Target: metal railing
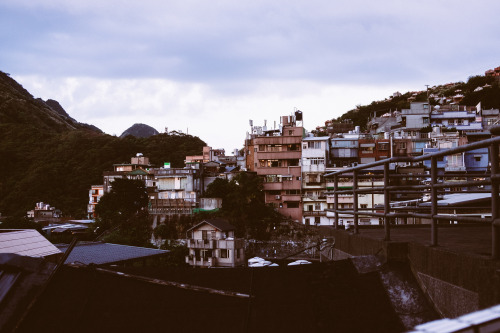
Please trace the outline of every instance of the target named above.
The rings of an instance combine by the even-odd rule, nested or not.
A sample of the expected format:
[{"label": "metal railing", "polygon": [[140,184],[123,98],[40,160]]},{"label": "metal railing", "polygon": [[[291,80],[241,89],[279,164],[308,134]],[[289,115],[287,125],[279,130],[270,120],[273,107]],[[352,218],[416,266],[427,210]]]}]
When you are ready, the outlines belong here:
[{"label": "metal railing", "polygon": [[[499,151],[500,137],[493,138],[429,154],[413,157],[394,157],[325,174],[325,178],[333,178],[334,187],[332,191],[326,193],[334,196],[334,208],[327,210],[334,213],[334,228],[339,229],[339,214],[347,214],[353,217],[353,229],[355,233],[359,232],[359,215],[378,217],[385,230],[385,241],[391,241],[391,224],[399,223],[404,224],[409,220],[425,220],[430,222],[431,246],[437,246],[439,242],[438,235],[438,224],[489,223],[492,228],[492,257],[500,260],[500,215],[499,184],[500,180],[499,159]],[[472,150],[489,147],[489,167],[482,173],[448,172],[443,169],[438,169],[438,160],[444,156],[462,153]],[[454,213],[449,212],[450,208],[440,205],[438,199],[442,199],[444,194],[454,194],[453,190],[468,193],[481,193],[482,200],[487,200],[491,197],[491,218],[488,212],[481,214],[471,214],[471,209],[476,209],[470,204],[466,207],[456,207]],[[359,209],[358,200],[358,194],[376,194],[383,195],[384,199],[383,205],[369,209]],[[342,193],[353,195],[353,209],[339,209],[339,197]],[[420,166],[422,171],[418,173],[399,173],[392,167],[403,164],[414,167]],[[378,179],[377,184],[368,188],[359,186],[361,179]],[[345,181],[346,177],[352,179],[352,189],[339,189],[339,179]],[[500,126],[496,126],[490,130],[494,135],[500,135]],[[398,205],[404,201],[415,201],[414,205]],[[430,160],[430,168],[424,168],[423,161]]]}]

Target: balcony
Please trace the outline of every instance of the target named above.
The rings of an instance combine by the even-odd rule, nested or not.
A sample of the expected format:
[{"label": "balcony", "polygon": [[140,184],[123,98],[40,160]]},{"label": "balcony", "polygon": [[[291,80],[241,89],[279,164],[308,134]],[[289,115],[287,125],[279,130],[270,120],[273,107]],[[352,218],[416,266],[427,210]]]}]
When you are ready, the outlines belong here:
[{"label": "balcony", "polygon": [[464,172],[466,171],[466,167],[462,165],[446,165],[445,167],[445,171],[456,172]]},{"label": "balcony", "polygon": [[323,182],[313,181],[309,181],[311,182],[306,182],[305,185],[308,186],[320,186],[324,184]]},{"label": "balcony", "polygon": [[244,239],[204,239],[206,240],[200,239],[187,239],[188,245],[187,243],[188,248],[197,249],[238,249],[244,247]]},{"label": "balcony", "polygon": [[304,217],[319,216],[326,216],[326,211],[304,211],[303,214]]}]

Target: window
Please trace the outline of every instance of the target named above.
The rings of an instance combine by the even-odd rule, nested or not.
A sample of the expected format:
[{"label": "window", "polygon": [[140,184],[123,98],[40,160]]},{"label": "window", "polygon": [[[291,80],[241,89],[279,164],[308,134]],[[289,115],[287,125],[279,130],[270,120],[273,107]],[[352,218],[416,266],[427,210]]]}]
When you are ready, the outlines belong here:
[{"label": "window", "polygon": [[235,251],[236,255],[236,258],[239,259],[240,257],[240,249],[236,249]]},{"label": "window", "polygon": [[321,142],[315,141],[312,141],[308,142],[308,148],[311,149],[320,149],[321,147]]},{"label": "window", "polygon": [[309,158],[310,165],[321,165],[325,164],[325,160],[322,158]]},{"label": "window", "polygon": [[429,117],[424,117],[422,118],[423,124],[429,124]]},{"label": "window", "polygon": [[274,182],[281,182],[281,177],[278,177],[278,175],[266,175],[265,178],[265,182],[269,183]]},{"label": "window", "polygon": [[203,240],[207,240],[208,238],[208,231],[206,230],[202,230],[202,238]]},{"label": "window", "polygon": [[220,249],[220,258],[229,258],[229,253],[227,252],[230,252],[226,249]]},{"label": "window", "polygon": [[318,176],[320,175],[314,174],[308,174],[308,182],[310,182],[314,183],[318,182]]},{"label": "window", "polygon": [[366,204],[360,204],[360,208],[363,209],[367,209],[368,207],[368,205]]},{"label": "window", "polygon": [[299,202],[287,202],[287,208],[299,208]]},{"label": "window", "polygon": [[291,136],[293,135],[293,130],[288,130],[288,135]]},{"label": "window", "polygon": [[299,166],[299,159],[291,159],[293,160],[288,160],[288,166]]},{"label": "window", "polygon": [[257,147],[255,147],[254,150],[254,152],[257,152]]},{"label": "window", "polygon": [[315,203],[314,209],[317,211],[320,211],[321,209],[321,203]]},{"label": "window", "polygon": [[399,144],[399,149],[406,149],[406,142],[402,142],[400,143]]},{"label": "window", "polygon": [[201,251],[200,249],[201,255],[201,257],[206,258],[212,257],[213,256],[212,251],[213,250],[208,250],[202,249]]},{"label": "window", "polygon": [[382,142],[378,143],[378,150],[389,150],[389,143],[387,142]]},{"label": "window", "polygon": [[266,146],[264,145],[259,145],[259,151],[265,151],[266,150]]}]

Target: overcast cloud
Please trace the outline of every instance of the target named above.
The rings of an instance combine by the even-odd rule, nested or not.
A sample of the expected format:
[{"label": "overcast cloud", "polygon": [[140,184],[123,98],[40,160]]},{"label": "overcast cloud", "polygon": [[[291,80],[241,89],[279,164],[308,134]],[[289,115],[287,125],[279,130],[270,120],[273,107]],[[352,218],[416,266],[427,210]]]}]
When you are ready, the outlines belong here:
[{"label": "overcast cloud", "polygon": [[497,0],[479,1],[313,1],[136,1],[0,0],[0,70],[8,72],[36,97],[58,100],[71,116],[79,121],[93,124],[110,134],[119,135],[134,123],[146,123],[161,132],[165,129],[186,131],[201,138],[214,148],[225,148],[227,152],[242,146],[250,118],[258,125],[266,119],[269,125],[298,108],[304,112],[304,125],[309,130],[361,104],[383,99],[396,91],[424,90],[425,86],[465,80],[472,75],[484,74],[485,70],[500,66],[500,22],[498,18],[500,4]]}]

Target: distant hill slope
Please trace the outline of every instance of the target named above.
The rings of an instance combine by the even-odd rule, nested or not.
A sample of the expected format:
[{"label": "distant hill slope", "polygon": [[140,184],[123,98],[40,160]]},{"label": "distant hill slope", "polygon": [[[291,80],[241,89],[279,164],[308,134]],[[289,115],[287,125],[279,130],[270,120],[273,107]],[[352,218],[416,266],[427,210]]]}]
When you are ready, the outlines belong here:
[{"label": "distant hill slope", "polygon": [[146,138],[152,136],[160,134],[157,130],[150,126],[145,124],[137,123],[132,126],[123,132],[120,136],[120,138],[123,138],[129,135],[131,135],[138,138]]},{"label": "distant hill slope", "polygon": [[176,133],[154,135],[148,138],[138,138],[131,136],[119,138],[105,134],[92,125],[82,124],[70,117],[57,101],[36,99],[18,83],[7,74],[0,71],[0,212],[2,216],[24,214],[34,207],[35,203],[42,201],[62,210],[65,215],[80,218],[85,217],[88,200],[88,191],[93,184],[102,184],[102,171],[112,171],[114,163],[129,163],[131,157],[140,152],[149,157],[152,164],[161,165],[165,162],[171,162],[173,167],[183,167],[185,155],[199,155],[206,143],[197,137]]},{"label": "distant hill slope", "polygon": [[[481,102],[483,109],[500,108],[500,92],[499,81],[492,77],[491,76],[472,76],[468,78],[467,82],[461,82],[451,83],[430,87],[428,92],[430,96],[436,96],[430,98],[431,105],[437,105],[440,98],[448,99],[458,94],[464,95],[460,105],[474,106]],[[347,111],[341,116],[333,120],[338,122],[348,119],[352,120],[354,126],[360,126],[363,131],[369,119],[375,112],[380,115],[389,111],[401,110],[410,106],[409,98],[414,97],[416,101],[427,101],[427,90],[423,90],[416,92],[407,92],[398,96],[392,96],[380,101],[374,101],[368,105],[360,105],[355,109]],[[486,86],[490,87],[476,90],[476,88]]]}]

